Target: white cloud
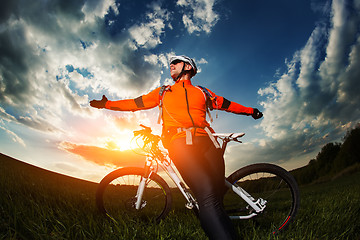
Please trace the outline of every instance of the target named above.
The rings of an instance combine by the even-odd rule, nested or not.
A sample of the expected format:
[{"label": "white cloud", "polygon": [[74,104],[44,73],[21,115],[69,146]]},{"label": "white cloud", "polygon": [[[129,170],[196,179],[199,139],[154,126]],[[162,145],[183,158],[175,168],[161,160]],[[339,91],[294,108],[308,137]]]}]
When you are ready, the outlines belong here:
[{"label": "white cloud", "polygon": [[198,65],[199,64],[207,64],[208,62],[206,59],[202,58],[200,60],[196,61]]},{"label": "white cloud", "polygon": [[26,147],[26,145],[23,139],[17,135],[17,134],[13,132],[8,129],[7,129],[2,126],[0,126],[0,130],[1,129],[7,133],[10,137],[12,141],[17,143],[23,146],[24,147]]},{"label": "white cloud", "polygon": [[136,43],[137,47],[149,48],[153,48],[160,44],[161,44],[160,35],[164,32],[163,29],[165,25],[162,20],[158,19],[155,19],[150,22],[146,24],[142,24],[139,26],[133,26],[133,27],[129,29],[130,36],[133,38]]},{"label": "white cloud", "polygon": [[184,8],[184,14],[182,18],[184,24],[190,34],[195,33],[205,32],[206,33],[210,33],[212,28],[217,22],[219,19],[219,15],[215,12],[214,12],[213,8],[215,4],[215,0],[178,0],[177,5]]},{"label": "white cloud", "polygon": [[152,54],[150,55],[145,55],[144,57],[144,61],[148,62],[153,65],[157,65],[159,64],[164,68],[169,68],[169,56],[172,54],[166,54],[168,55],[163,54],[155,55],[157,54]]},{"label": "white cloud", "polygon": [[118,7],[119,3],[118,2],[117,4],[115,0],[105,0],[101,1],[95,0],[87,0],[82,8],[82,11],[85,15],[85,21],[87,21],[91,22],[95,21],[97,17],[103,18],[104,16],[107,12],[109,8],[111,8],[117,16],[119,14]]},{"label": "white cloud", "polygon": [[[340,126],[346,125],[351,128],[360,121],[360,87],[359,83],[360,75],[360,43],[358,23],[360,22],[360,7],[352,11],[350,6],[342,1],[334,0],[332,4],[331,24],[319,23],[311,35],[307,43],[303,49],[295,53],[292,60],[287,62],[288,69],[278,80],[259,90],[258,93],[263,97],[264,117],[260,125],[269,139],[264,150],[258,152],[254,154],[260,159],[264,152],[272,153],[268,156],[276,154],[268,149],[278,149],[270,147],[270,143],[279,147],[278,153],[286,155],[287,152],[300,154],[305,150],[317,150],[329,141],[338,141],[345,132]],[[282,146],[287,146],[290,150],[281,152]],[[326,135],[326,142],[323,141]]]},{"label": "white cloud", "polygon": [[148,22],[137,25],[132,26],[129,30],[130,35],[135,42],[135,45],[131,45],[136,48],[141,47],[139,48],[151,49],[162,43],[160,37],[164,33],[164,29],[166,25],[165,23],[169,20],[170,14],[167,10],[161,8],[161,6],[154,2],[151,6],[151,12],[147,13],[147,18]]}]

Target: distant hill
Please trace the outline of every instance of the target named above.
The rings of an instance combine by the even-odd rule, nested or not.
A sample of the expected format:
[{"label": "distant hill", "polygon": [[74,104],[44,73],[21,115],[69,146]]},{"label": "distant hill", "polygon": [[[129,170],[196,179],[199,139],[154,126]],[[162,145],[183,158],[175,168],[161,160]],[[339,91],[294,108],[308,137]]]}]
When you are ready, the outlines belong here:
[{"label": "distant hill", "polygon": [[9,177],[6,179],[10,180],[19,181],[23,179],[34,183],[41,184],[41,183],[59,185],[57,184],[61,183],[61,185],[67,184],[76,185],[77,187],[85,185],[90,186],[96,188],[97,183],[92,182],[76,178],[58,173],[44,169],[35,166],[21,161],[0,153],[0,181],[2,178]]},{"label": "distant hill", "polygon": [[358,171],[360,171],[360,124],[357,127],[347,132],[345,135],[343,143],[327,143],[321,150],[316,157],[316,158],[309,161],[308,165],[291,171],[294,176],[299,184],[307,184],[317,182],[327,181],[338,177],[344,175]]}]

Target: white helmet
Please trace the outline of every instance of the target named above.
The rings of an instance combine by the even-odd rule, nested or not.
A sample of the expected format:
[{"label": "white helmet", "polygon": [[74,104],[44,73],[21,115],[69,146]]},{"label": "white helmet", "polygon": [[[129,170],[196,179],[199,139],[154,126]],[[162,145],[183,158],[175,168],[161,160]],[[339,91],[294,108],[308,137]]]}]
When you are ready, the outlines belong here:
[{"label": "white helmet", "polygon": [[179,56],[174,56],[170,57],[170,64],[174,63],[176,61],[180,61],[190,64],[193,70],[193,76],[196,75],[197,71],[197,68],[194,60],[193,59],[183,55]]}]

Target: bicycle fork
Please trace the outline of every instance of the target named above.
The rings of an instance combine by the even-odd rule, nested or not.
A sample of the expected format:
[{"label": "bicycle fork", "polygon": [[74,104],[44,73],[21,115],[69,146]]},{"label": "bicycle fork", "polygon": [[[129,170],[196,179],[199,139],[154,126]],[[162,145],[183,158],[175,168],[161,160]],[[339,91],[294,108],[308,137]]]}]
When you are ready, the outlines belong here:
[{"label": "bicycle fork", "polygon": [[[185,185],[180,179],[175,171],[171,165],[166,162],[162,163],[159,162],[159,164],[165,171],[173,181],[187,201],[186,206],[189,210],[195,207],[198,208],[198,205],[195,199],[186,189]],[[146,161],[144,170],[144,174],[141,178],[137,191],[137,193],[135,197],[136,200],[135,205],[135,209],[139,210],[139,209],[143,208],[146,204],[146,202],[143,202],[142,199],[146,184],[152,173],[151,166],[152,163],[151,158],[147,158]]]},{"label": "bicycle fork", "polygon": [[[142,200],[143,195],[145,187],[146,187],[146,183],[150,177],[152,172],[150,171],[151,161],[150,159],[146,158],[146,161],[144,171],[144,175],[142,176],[138,187],[136,197],[135,195],[136,200],[135,205],[135,209],[139,210],[140,208],[146,206],[144,205],[142,207]],[[143,204],[146,204],[146,202],[143,203]]]}]

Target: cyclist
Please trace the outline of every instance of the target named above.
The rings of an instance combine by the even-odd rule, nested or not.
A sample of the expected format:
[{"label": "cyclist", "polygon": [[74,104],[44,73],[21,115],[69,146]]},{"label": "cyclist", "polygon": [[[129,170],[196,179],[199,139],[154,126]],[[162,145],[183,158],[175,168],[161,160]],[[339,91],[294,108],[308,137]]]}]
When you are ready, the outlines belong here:
[{"label": "cyclist", "polygon": [[160,113],[163,121],[162,128],[162,135],[163,145],[168,149],[170,157],[186,183],[194,193],[199,205],[199,217],[202,228],[210,239],[235,239],[236,234],[231,222],[222,205],[225,171],[224,161],[222,152],[218,144],[212,135],[213,131],[206,119],[207,108],[228,111],[236,114],[249,115],[255,119],[262,118],[262,113],[257,109],[244,106],[217,95],[208,89],[192,85],[191,78],[197,74],[197,68],[194,60],[186,56],[175,56],[170,58],[170,73],[175,83],[173,85],[160,87],[146,94],[133,99],[128,99],[116,101],[109,101],[105,96],[100,100],[93,100],[89,102],[92,107],[121,111],[136,111],[160,106]]}]

